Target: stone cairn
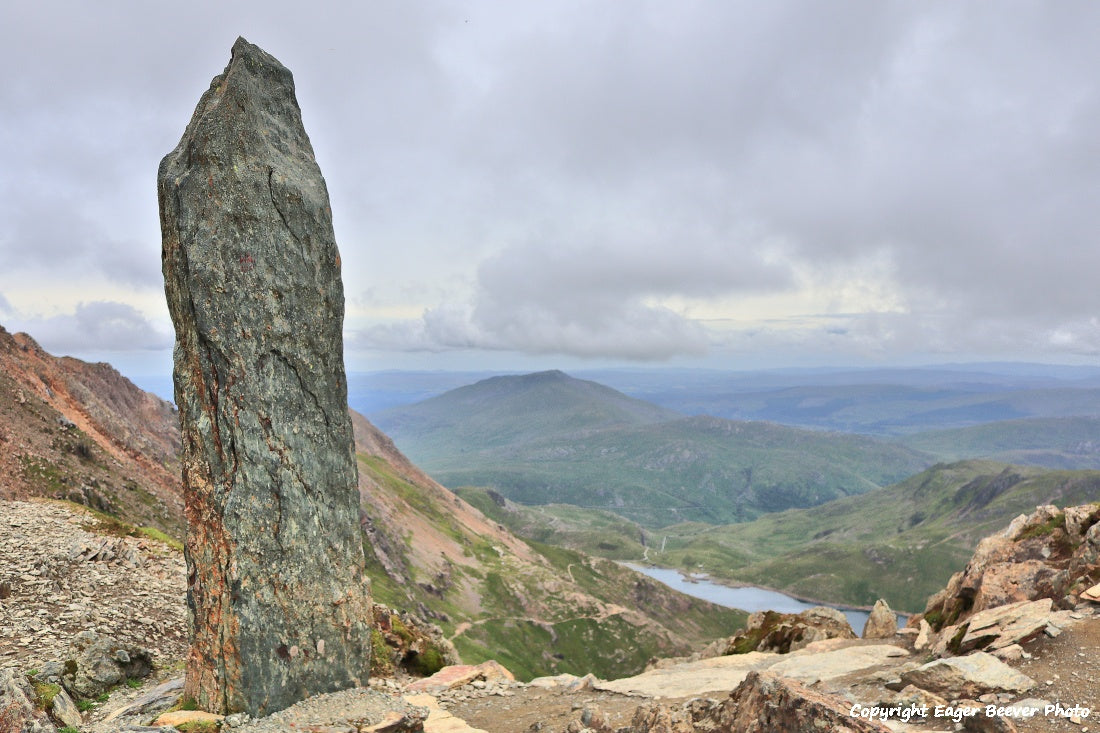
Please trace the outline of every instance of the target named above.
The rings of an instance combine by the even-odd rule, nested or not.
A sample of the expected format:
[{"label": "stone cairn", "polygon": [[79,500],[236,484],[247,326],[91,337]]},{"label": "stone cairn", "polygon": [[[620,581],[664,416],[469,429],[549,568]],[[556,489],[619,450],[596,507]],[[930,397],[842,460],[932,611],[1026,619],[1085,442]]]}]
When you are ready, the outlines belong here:
[{"label": "stone cairn", "polygon": [[261,48],[238,38],[229,64],[202,96],[178,146],[159,164],[158,183],[165,290],[176,333],[173,382],[182,425],[190,645],[184,694],[210,712],[265,715],[312,695],[365,684],[369,669],[371,605],[358,519],[357,475],[342,353],[343,291],[327,190],[301,119],[291,73]]}]

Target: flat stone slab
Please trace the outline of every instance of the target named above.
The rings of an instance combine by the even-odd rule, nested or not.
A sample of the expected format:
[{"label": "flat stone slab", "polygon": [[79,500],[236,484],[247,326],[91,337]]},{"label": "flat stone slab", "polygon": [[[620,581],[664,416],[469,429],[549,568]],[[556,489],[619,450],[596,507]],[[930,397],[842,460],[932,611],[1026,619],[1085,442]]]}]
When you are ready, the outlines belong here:
[{"label": "flat stone slab", "polygon": [[408,685],[407,690],[413,693],[448,690],[463,686],[478,679],[483,675],[477,665],[452,665],[444,667],[434,674]]},{"label": "flat stone slab", "polygon": [[154,726],[171,726],[175,727],[187,723],[208,723],[219,724],[224,720],[224,716],[203,711],[184,710],[163,713],[154,722]]},{"label": "flat stone slab", "polygon": [[935,660],[916,669],[903,673],[900,678],[903,684],[911,684],[949,699],[976,698],[983,694],[991,692],[1023,692],[1035,687],[1035,681],[988,653],[979,651],[967,656]]},{"label": "flat stone slab", "polygon": [[767,669],[787,655],[765,652],[750,652],[745,654],[716,657],[682,664],[667,668],[651,670],[635,676],[596,684],[595,689],[629,694],[633,693],[655,698],[675,698],[693,696],[709,692],[731,692],[745,679],[749,672]]},{"label": "flat stone slab", "polygon": [[896,646],[882,644],[878,645],[854,646],[832,651],[811,654],[793,655],[768,667],[770,673],[797,680],[807,685],[812,685],[818,682],[834,679],[864,669],[899,662],[909,657],[909,651]]},{"label": "flat stone slab", "polygon": [[429,714],[423,725],[424,733],[488,733],[482,729],[474,728],[461,719],[454,716],[440,707],[438,701],[431,694],[422,693],[404,696],[404,701],[412,705],[428,708]]},{"label": "flat stone slab", "polygon": [[960,643],[960,649],[964,651],[978,648],[996,650],[1033,638],[1045,630],[1051,619],[1052,599],[1044,598],[1034,601],[1018,602],[985,610],[975,614],[968,619],[968,630]]},{"label": "flat stone slab", "polygon": [[463,686],[480,679],[489,682],[499,682],[514,681],[515,677],[510,671],[494,660],[488,660],[478,665],[451,665],[444,667],[429,677],[417,681],[407,686],[407,690],[416,693],[448,690]]}]

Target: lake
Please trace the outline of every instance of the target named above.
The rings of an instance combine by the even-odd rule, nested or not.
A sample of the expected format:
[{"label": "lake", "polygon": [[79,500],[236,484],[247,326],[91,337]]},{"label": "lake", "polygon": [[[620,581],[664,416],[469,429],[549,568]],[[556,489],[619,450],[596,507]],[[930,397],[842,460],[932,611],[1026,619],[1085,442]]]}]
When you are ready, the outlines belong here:
[{"label": "lake", "polygon": [[[677,570],[640,565],[632,563],[623,563],[631,568],[652,578],[679,592],[724,606],[736,608],[750,612],[771,610],[784,613],[797,613],[816,606],[825,605],[842,611],[857,634],[861,634],[870,613],[837,605],[806,602],[776,591],[753,586],[731,587],[715,583],[703,578],[688,580]],[[905,623],[903,617],[899,616],[899,627]]]}]

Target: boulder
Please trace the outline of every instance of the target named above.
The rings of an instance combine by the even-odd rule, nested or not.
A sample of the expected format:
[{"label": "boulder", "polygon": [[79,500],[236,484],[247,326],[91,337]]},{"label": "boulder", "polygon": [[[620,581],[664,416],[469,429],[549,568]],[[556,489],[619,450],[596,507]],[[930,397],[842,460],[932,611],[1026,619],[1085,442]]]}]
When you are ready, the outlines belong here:
[{"label": "boulder", "polygon": [[[82,698],[95,698],[127,680],[145,678],[152,670],[152,657],[149,651],[117,640],[90,630],[79,633],[71,640],[68,654],[61,666],[60,682],[67,690]],[[48,665],[43,671],[55,669],[54,665]]]},{"label": "boulder", "polygon": [[1062,595],[1068,585],[1065,581],[1065,572],[1053,566],[1045,560],[1033,559],[1016,562],[1000,563],[986,568],[982,575],[974,596],[973,609],[979,611],[1038,598],[1049,598]]},{"label": "boulder", "polygon": [[476,665],[452,665],[443,668],[431,676],[416,681],[406,686],[406,690],[411,693],[430,692],[438,692],[464,686],[482,677],[482,672]]},{"label": "boulder", "polygon": [[930,646],[932,642],[931,638],[932,632],[931,627],[925,619],[921,618],[919,621],[918,633],[914,641],[914,649],[920,651]]},{"label": "boulder", "polygon": [[184,685],[184,677],[177,677],[163,683],[143,694],[135,700],[123,706],[116,709],[104,717],[103,722],[109,722],[125,716],[136,715],[149,715],[162,712],[180,702]]},{"label": "boulder", "polygon": [[1031,514],[1017,516],[1004,531],[982,540],[965,569],[953,575],[945,588],[929,599],[923,616],[936,631],[944,631],[947,626],[960,626],[974,614],[1002,606],[1046,598],[1062,608],[1071,608],[1088,588],[1095,583],[1095,571],[1100,555],[1100,503],[1060,510],[1051,505],[1038,506]]},{"label": "boulder", "polygon": [[892,638],[897,632],[897,616],[890,608],[885,600],[879,599],[874,605],[864,628],[862,638],[867,639],[881,639]]},{"label": "boulder", "polygon": [[839,698],[812,690],[797,682],[767,673],[750,672],[742,682],[721,705],[709,712],[707,723],[712,724],[711,730],[727,730],[742,733],[770,733],[776,731],[807,731],[824,730],[840,733],[884,733],[890,730],[879,722],[850,715],[852,704]]},{"label": "boulder", "polygon": [[83,722],[82,716],[77,706],[68,694],[64,688],[61,688],[53,698],[49,713],[53,719],[63,726],[74,728],[79,728]]},{"label": "boulder", "polygon": [[370,668],[371,604],[358,516],[359,495],[343,358],[344,293],[327,189],[302,123],[291,73],[270,54],[238,38],[228,65],[202,96],[179,144],[161,161],[158,178],[165,291],[175,331],[174,380],[183,438],[182,468],[186,519],[187,598],[190,642],[184,694],[208,712],[266,715],[304,698],[365,683]]},{"label": "boulder", "polygon": [[834,638],[853,639],[857,637],[843,613],[835,609],[819,606],[794,614],[784,614],[773,611],[751,613],[745,628],[727,642],[726,654],[741,654],[754,651],[785,653],[803,648],[815,641]]},{"label": "boulder", "polygon": [[902,674],[901,680],[904,685],[912,685],[949,699],[974,698],[989,692],[1003,692],[1018,693],[1031,689],[1035,684],[1034,680],[1020,673],[990,654],[983,652],[976,652],[968,656],[938,659]]},{"label": "boulder", "polygon": [[444,667],[431,676],[416,681],[406,686],[407,691],[416,693],[423,692],[434,692],[452,689],[464,686],[478,680],[490,683],[511,682],[515,680],[514,675],[502,665],[494,660],[488,660],[477,665],[452,665]]}]

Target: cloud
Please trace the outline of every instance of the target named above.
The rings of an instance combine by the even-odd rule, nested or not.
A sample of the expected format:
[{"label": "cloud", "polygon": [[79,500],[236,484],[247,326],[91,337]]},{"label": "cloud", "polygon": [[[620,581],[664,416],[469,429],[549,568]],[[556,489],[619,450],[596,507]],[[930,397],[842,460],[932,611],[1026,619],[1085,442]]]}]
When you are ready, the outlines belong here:
[{"label": "cloud", "polygon": [[[947,354],[1016,347],[1035,358],[1095,348],[1093,275],[1100,267],[1094,232],[1100,231],[1100,140],[1094,132],[1100,113],[1100,47],[1093,37],[1100,15],[1097,3],[839,2],[609,3],[347,3],[288,25],[289,1],[224,6],[205,1],[183,16],[155,3],[109,5],[25,3],[6,15],[0,31],[0,63],[20,70],[0,82],[0,288],[24,307],[19,281],[51,275],[40,297],[48,304],[51,286],[81,293],[92,276],[116,286],[108,301],[160,287],[154,178],[157,162],[177,141],[207,81],[221,70],[237,33],[267,48],[293,69],[306,125],[329,184],[348,293],[370,292],[375,316],[352,342],[401,349],[479,349],[646,359],[767,343],[867,353],[928,349]],[[392,320],[396,312],[424,313],[411,321]],[[715,328],[713,317],[740,326]]]},{"label": "cloud", "polygon": [[43,318],[21,319],[17,325],[18,329],[30,333],[46,350],[56,354],[73,354],[107,352],[124,352],[167,349],[172,346],[173,338],[157,329],[145,316],[132,306],[118,302],[96,301],[78,304],[74,313]]},{"label": "cloud", "polygon": [[681,242],[663,239],[664,232],[651,232],[635,241],[556,245],[540,242],[510,247],[481,263],[471,301],[468,305],[444,304],[426,310],[420,323],[386,326],[367,331],[357,345],[417,350],[482,348],[526,353],[643,360],[664,360],[676,355],[705,353],[708,339],[702,324],[664,304],[662,299],[702,297],[734,291],[767,291],[791,286],[792,276],[784,265],[769,261],[757,249],[713,241]]}]

